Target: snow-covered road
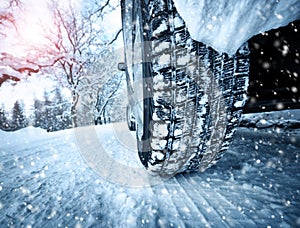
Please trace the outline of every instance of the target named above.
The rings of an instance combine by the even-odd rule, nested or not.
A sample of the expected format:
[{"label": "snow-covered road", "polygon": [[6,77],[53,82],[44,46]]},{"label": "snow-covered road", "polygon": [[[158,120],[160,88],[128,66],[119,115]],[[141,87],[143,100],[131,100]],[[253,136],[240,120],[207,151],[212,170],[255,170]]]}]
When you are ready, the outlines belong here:
[{"label": "snow-covered road", "polygon": [[[299,130],[271,131],[267,129],[259,130],[248,128],[240,128],[236,133],[233,144],[228,152],[217,165],[202,173],[182,174],[150,187],[132,187],[116,183],[115,179],[109,180],[108,176],[101,176],[88,167],[81,155],[83,146],[88,144],[80,142],[80,138],[85,136],[70,130],[48,133],[42,130],[29,127],[13,133],[0,132],[0,227],[163,227],[269,227],[300,227],[300,135]],[[131,162],[136,160],[134,148],[130,150],[130,145],[134,145],[134,140],[129,139],[126,145],[115,138],[123,137],[122,132],[126,135],[131,136],[127,130],[115,132],[116,125],[108,125],[81,129],[81,133],[88,131],[96,132],[100,143],[110,153],[111,157],[120,160],[114,164],[123,164],[130,163],[139,170],[139,163]],[[101,150],[95,144],[95,148],[85,148],[89,151],[94,150]],[[114,172],[113,166],[108,166],[110,174]]]}]

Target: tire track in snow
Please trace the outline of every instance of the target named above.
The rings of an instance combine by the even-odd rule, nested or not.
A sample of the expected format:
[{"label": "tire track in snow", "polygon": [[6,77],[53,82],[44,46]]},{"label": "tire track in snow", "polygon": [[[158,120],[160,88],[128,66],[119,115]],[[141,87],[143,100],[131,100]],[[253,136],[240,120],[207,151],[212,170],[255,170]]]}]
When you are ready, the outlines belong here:
[{"label": "tire track in snow", "polygon": [[[173,204],[176,208],[176,209],[180,214],[180,216],[184,222],[185,226],[192,226],[199,227],[203,226],[207,227],[211,227],[211,225],[209,221],[209,219],[201,209],[195,202],[181,185],[178,181],[178,177],[176,177],[164,183],[164,186],[170,195]],[[190,189],[191,191],[194,187]],[[198,200],[200,200],[199,197]]]},{"label": "tire track in snow", "polygon": [[[199,182],[194,181],[184,175],[180,175],[177,179],[178,185],[182,187],[186,193],[192,200],[196,204],[198,209],[198,213],[204,213],[208,221],[212,221],[211,224],[212,227],[231,227],[239,223],[227,221],[225,218],[226,213],[222,210],[221,210],[224,204],[228,204],[227,200],[222,201],[220,197],[216,197],[214,190],[206,185],[205,188],[198,183],[203,183],[203,179]],[[220,204],[215,204],[215,199]],[[214,218],[222,218],[218,220]],[[210,194],[209,196],[208,191]]]},{"label": "tire track in snow", "polygon": [[[222,194],[218,192],[223,185],[227,185],[226,180],[222,182],[223,181],[216,181],[219,182],[215,184],[213,188],[210,183],[210,180],[206,180],[199,177],[201,176],[194,176],[185,179],[190,181],[192,185],[196,186],[196,190],[199,196],[203,198],[211,208],[215,209],[218,214],[220,218],[222,218],[228,227],[247,227],[256,225],[255,221],[252,220],[242,213],[240,209],[235,205],[231,202],[230,197],[226,197],[222,191]],[[199,183],[205,184],[203,188]],[[186,186],[184,183],[182,186]]]}]

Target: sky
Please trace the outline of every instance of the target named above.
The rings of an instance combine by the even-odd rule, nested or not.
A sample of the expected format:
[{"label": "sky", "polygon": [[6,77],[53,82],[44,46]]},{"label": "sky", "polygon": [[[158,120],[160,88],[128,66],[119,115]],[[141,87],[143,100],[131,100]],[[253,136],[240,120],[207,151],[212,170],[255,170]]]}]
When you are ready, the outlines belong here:
[{"label": "sky", "polygon": [[[17,25],[19,28],[18,32],[16,33],[15,29],[10,29],[9,37],[12,37],[12,39],[1,39],[0,46],[1,52],[5,52],[12,53],[18,56],[22,56],[27,47],[36,46],[42,45],[45,41],[44,34],[44,28],[50,28],[54,26],[51,20],[51,16],[48,8],[47,7],[47,0],[23,0],[24,5],[22,8],[22,13],[17,15]],[[100,25],[109,33],[113,33],[118,30],[121,26],[121,15],[119,7],[118,9],[108,14],[105,14],[104,17],[105,24]],[[67,7],[69,0],[63,0],[58,2],[62,5]],[[79,8],[82,6],[81,1],[73,0]],[[118,5],[118,0],[112,0],[111,3],[113,5]],[[121,45],[120,38],[117,45]],[[18,43],[21,37],[21,45]],[[1,11],[1,4],[0,9]]]},{"label": "sky", "polygon": [[[51,21],[49,12],[46,5],[46,1],[41,1],[27,0],[23,2],[21,13],[16,15],[16,20],[18,31],[13,28],[7,28],[8,36],[6,39],[2,39],[0,43],[1,51],[15,54],[13,55],[21,56],[23,55],[27,47],[33,45],[40,45],[45,41],[43,35],[43,26],[50,26],[50,21]],[[22,39],[21,44],[19,43]]]}]

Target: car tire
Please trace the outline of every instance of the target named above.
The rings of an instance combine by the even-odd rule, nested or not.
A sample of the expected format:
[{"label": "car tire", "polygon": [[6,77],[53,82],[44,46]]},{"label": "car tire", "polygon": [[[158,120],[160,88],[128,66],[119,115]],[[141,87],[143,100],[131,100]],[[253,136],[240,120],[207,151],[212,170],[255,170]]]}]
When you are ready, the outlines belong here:
[{"label": "car tire", "polygon": [[[168,177],[184,171],[203,171],[219,160],[230,144],[235,129],[238,125],[243,106],[246,100],[246,92],[248,84],[249,64],[249,52],[247,44],[243,45],[233,57],[224,53],[220,53],[202,43],[192,40],[183,20],[180,16],[171,0],[150,0],[146,1],[132,1],[131,5],[126,1],[122,1],[122,12],[123,26],[132,26],[130,35],[123,30],[124,39],[131,35],[133,55],[140,51],[134,49],[134,43],[138,33],[141,34],[139,38],[141,43],[142,63],[131,61],[132,65],[141,64],[143,79],[143,90],[142,99],[142,121],[136,121],[138,148],[140,160],[151,174],[163,177]],[[132,14],[132,21],[125,20],[128,13]],[[125,50],[125,58],[129,58]],[[137,102],[131,102],[134,107]]]}]

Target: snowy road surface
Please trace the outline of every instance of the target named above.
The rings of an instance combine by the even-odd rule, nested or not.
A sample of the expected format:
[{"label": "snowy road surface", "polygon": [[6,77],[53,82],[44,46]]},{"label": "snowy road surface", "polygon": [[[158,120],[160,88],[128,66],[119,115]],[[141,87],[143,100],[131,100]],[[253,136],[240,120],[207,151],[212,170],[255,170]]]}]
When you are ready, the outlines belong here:
[{"label": "snowy road surface", "polygon": [[[287,227],[300,227],[300,134],[298,130],[279,130],[271,131],[267,129],[259,130],[248,128],[240,128],[236,134],[231,148],[218,164],[204,173],[182,174],[151,187],[135,188],[120,185],[98,175],[86,164],[79,151],[78,142],[75,138],[73,130],[49,133],[42,130],[29,127],[13,133],[0,132],[0,227],[144,227]],[[105,148],[109,147],[112,157],[120,153],[121,161],[126,164],[126,157],[135,160],[134,151],[118,142],[112,125],[95,127],[98,137],[104,139]],[[135,141],[129,140],[129,145]],[[124,130],[124,134],[130,134]],[[114,172],[113,166],[110,171]]]}]

